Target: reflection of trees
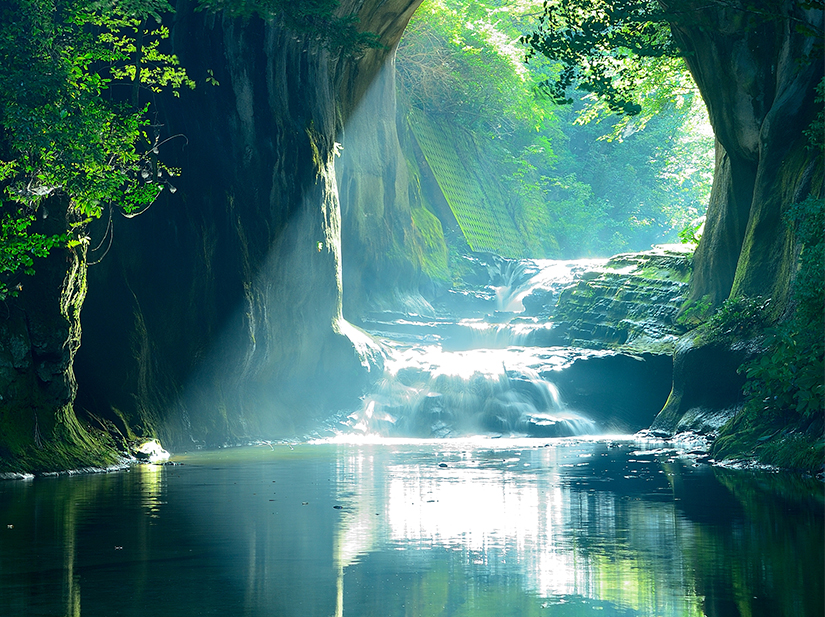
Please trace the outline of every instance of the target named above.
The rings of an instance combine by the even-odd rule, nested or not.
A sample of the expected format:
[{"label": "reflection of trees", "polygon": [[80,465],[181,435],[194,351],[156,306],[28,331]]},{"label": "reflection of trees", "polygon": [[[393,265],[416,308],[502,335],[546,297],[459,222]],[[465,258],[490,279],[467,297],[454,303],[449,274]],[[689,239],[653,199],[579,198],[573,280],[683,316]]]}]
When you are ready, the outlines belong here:
[{"label": "reflection of trees", "polygon": [[90,476],[47,478],[32,481],[9,483],[0,494],[0,511],[6,532],[0,550],[0,571],[3,575],[4,588],[0,595],[0,613],[12,615],[39,614],[56,614],[78,617],[82,614],[81,589],[83,568],[95,559],[84,553],[85,533],[92,511],[89,506],[105,494],[114,490],[118,483],[117,475]]},{"label": "reflection of trees", "polygon": [[[490,615],[503,606],[520,606],[525,616],[540,608],[537,598],[568,598],[584,610],[596,603],[632,610],[641,615],[700,615],[700,600],[692,591],[695,586],[684,570],[679,549],[679,530],[673,504],[631,499],[619,493],[576,486],[560,467],[604,448],[592,444],[572,452],[554,448],[530,449],[518,453],[470,451],[444,469],[421,461],[417,451],[374,457],[368,482],[355,484],[366,492],[351,495],[354,503],[384,495],[383,517],[359,518],[374,528],[360,536],[374,539],[362,556],[346,565],[343,605],[368,606],[381,600],[368,590],[390,586],[410,612],[390,612],[386,615],[435,615],[452,606],[450,615]],[[357,457],[361,454],[355,448],[347,455]],[[383,475],[375,475],[374,468],[385,469]]]},{"label": "reflection of trees", "polygon": [[[508,452],[467,451],[443,470],[422,459],[422,451],[371,453],[368,482],[355,482],[349,500],[371,504],[358,515],[357,537],[370,539],[342,570],[341,603],[366,615],[540,615],[542,602],[562,615],[588,614],[598,605],[613,614],[669,616],[780,615],[814,615],[818,596],[802,589],[816,589],[823,576],[821,500],[810,500],[811,485],[790,486],[776,478],[680,464],[678,459],[662,465],[651,455],[633,467],[622,454],[609,463],[595,462],[605,449],[598,445],[572,452],[554,448]],[[589,452],[594,462],[588,467],[562,469],[561,465],[577,465]],[[397,607],[381,604],[389,597],[399,598]],[[358,448],[341,456],[360,457]],[[372,509],[387,516],[365,516]]]},{"label": "reflection of trees", "polygon": [[471,444],[305,447],[273,454],[273,463],[221,468],[138,468],[129,473],[39,480],[29,484],[0,485],[0,522],[11,525],[0,542],[0,614],[63,614],[71,616],[101,614],[115,605],[128,615],[161,604],[165,615],[191,614],[204,608],[229,614],[330,615],[337,614],[389,617],[577,616],[604,608],[604,614],[667,617],[819,614],[823,574],[823,488],[815,481],[681,464],[677,458],[660,465],[655,456],[589,443],[559,447],[486,450]]},{"label": "reflection of trees", "polygon": [[[783,474],[755,473],[739,470],[714,469],[714,478],[730,492],[742,506],[742,517],[729,517],[721,513],[719,524],[697,526],[695,542],[686,555],[697,572],[697,591],[709,599],[704,609],[709,617],[722,617],[728,615],[822,615],[822,584],[825,579],[825,533],[823,529],[823,486],[814,479]],[[720,598],[719,590],[732,590],[732,598]]]}]

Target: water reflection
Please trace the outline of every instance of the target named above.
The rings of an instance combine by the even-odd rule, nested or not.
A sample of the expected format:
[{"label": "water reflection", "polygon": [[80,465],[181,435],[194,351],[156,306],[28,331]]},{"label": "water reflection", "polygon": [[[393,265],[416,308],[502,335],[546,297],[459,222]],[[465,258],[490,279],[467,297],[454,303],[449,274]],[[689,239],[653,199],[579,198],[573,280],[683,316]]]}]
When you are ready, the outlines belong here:
[{"label": "water reflection", "polygon": [[647,451],[627,442],[524,439],[321,444],[239,449],[182,457],[183,466],[140,466],[127,473],[0,483],[0,615],[237,615],[392,617],[538,615],[693,616],[822,615],[823,600],[823,485],[783,475],[712,469],[670,451]]},{"label": "water reflection", "polygon": [[[365,564],[370,564],[377,537],[383,539],[388,548],[409,553],[445,549],[453,568],[460,564],[469,577],[516,577],[523,592],[562,604],[574,598],[598,600],[643,615],[702,615],[702,600],[691,590],[691,580],[686,580],[681,554],[673,552],[680,529],[672,504],[630,500],[611,492],[580,489],[580,483],[561,472],[577,465],[588,466],[593,455],[606,455],[601,444],[583,442],[572,448],[526,446],[516,450],[448,450],[436,453],[408,449],[403,455],[378,462],[383,473],[376,486],[375,472],[369,471],[369,481],[356,484],[358,492],[351,498],[359,524],[338,528],[345,537],[338,542],[351,547],[344,568],[357,561],[351,551],[360,545]],[[364,450],[345,449],[339,453],[339,468],[375,469],[375,455],[365,456]],[[369,517],[361,504],[374,503],[376,493],[385,496],[384,517]]]}]

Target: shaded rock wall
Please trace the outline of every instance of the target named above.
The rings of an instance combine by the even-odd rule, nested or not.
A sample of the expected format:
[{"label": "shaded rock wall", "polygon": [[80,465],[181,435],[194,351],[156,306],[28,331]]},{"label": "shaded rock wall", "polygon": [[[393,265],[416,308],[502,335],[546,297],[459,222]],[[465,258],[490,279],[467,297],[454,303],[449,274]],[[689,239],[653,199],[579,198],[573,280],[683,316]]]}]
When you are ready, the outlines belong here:
[{"label": "shaded rock wall", "polygon": [[624,354],[579,358],[571,366],[557,373],[545,375],[558,387],[562,399],[567,407],[583,414],[608,431],[624,433],[638,431],[649,427],[667,399],[670,388],[673,365],[671,357],[665,354]]},{"label": "shaded rock wall", "polygon": [[672,4],[677,16],[672,31],[677,44],[686,54],[686,61],[705,101],[717,140],[716,170],[704,234],[696,252],[690,299],[715,308],[728,297],[742,295],[772,297],[777,318],[785,308],[796,267],[797,252],[792,230],[783,223],[783,215],[791,205],[804,199],[811,193],[822,195],[823,163],[821,152],[809,147],[805,133],[817,111],[814,88],[824,76],[820,45],[823,26],[823,10],[803,9],[801,3],[784,0],[755,2],[693,2]]},{"label": "shaded rock wall", "polygon": [[[163,157],[182,169],[175,194],[160,199],[147,213],[132,221],[116,221],[114,247],[102,262],[89,270],[90,291],[84,311],[84,337],[76,365],[79,385],[78,407],[155,432],[175,448],[194,442],[213,445],[246,438],[287,436],[308,428],[315,419],[357,398],[368,376],[369,350],[363,344],[356,350],[341,319],[341,223],[333,160],[337,135],[392,49],[417,4],[415,0],[342,2],[342,14],[358,9],[362,28],[380,33],[383,46],[355,58],[330,52],[317,42],[302,39],[272,20],[243,20],[193,11],[193,2],[179,2],[173,34],[175,51],[199,88],[158,101],[163,136],[182,135],[163,146]],[[220,86],[203,83],[210,70]]]},{"label": "shaded rock wall", "polygon": [[[659,1],[676,11],[672,31],[705,102],[717,141],[714,180],[704,233],[696,252],[686,311],[692,308],[707,315],[729,297],[745,296],[771,298],[769,319],[776,320],[787,314],[801,249],[785,216],[790,207],[811,195],[823,195],[823,157],[820,149],[810,147],[805,133],[817,113],[814,89],[823,77],[821,50],[823,12],[789,0],[750,2],[674,2]],[[678,345],[674,363],[674,379],[671,397],[653,427],[665,433],[700,427],[713,431],[741,406],[743,378],[735,371],[753,352],[746,343],[731,344],[708,340],[701,332],[688,334]]]},{"label": "shaded rock wall", "polygon": [[746,378],[736,372],[740,366],[759,352],[758,344],[717,338],[710,341],[703,326],[689,333],[680,340],[674,355],[673,370],[673,386],[665,405],[651,426],[654,431],[666,435],[672,435],[689,430],[715,435],[721,427],[743,408],[742,388]]}]

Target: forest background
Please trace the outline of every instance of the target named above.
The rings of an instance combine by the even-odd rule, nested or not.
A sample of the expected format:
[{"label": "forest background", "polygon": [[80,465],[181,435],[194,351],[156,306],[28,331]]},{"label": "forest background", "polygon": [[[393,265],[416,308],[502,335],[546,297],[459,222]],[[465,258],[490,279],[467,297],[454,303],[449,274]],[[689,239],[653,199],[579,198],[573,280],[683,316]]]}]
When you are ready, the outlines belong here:
[{"label": "forest background", "polygon": [[[581,90],[569,91],[573,104],[560,106],[545,86],[560,71],[559,64],[537,55],[525,63],[525,49],[519,39],[532,31],[543,4],[534,0],[497,0],[469,3],[458,0],[425,0],[407,27],[396,54],[400,127],[408,159],[413,160],[420,144],[453,211],[460,210],[461,195],[450,195],[451,174],[471,190],[466,200],[473,201],[474,194],[492,203],[475,204],[481,210],[503,212],[507,228],[486,236],[458,217],[463,234],[450,233],[450,222],[435,208],[452,251],[466,238],[471,248],[513,257],[573,259],[649,249],[652,244],[694,240],[707,206],[713,172],[713,137],[705,106],[681,58],[668,58],[649,67],[637,58],[635,90],[638,106],[631,114],[615,114],[601,98]],[[450,160],[432,161],[425,145],[434,138],[430,151],[455,149],[458,169],[450,170]]]}]

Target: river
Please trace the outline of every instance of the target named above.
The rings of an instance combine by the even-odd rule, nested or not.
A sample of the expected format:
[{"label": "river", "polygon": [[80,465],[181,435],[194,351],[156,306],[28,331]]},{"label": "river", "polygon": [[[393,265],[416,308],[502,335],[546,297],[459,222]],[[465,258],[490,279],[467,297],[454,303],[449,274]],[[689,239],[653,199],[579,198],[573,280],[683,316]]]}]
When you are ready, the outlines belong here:
[{"label": "river", "polygon": [[0,482],[0,614],[7,616],[177,616],[230,615],[303,617],[554,616],[816,616],[823,609],[823,492],[821,482],[778,473],[724,469],[695,462],[695,457],[655,442],[605,438],[384,440],[373,443],[316,443],[247,447],[177,455],[174,465],[140,465],[121,472]]},{"label": "river", "polygon": [[700,438],[671,443],[633,433],[651,420],[634,413],[585,414],[567,401],[555,383],[574,362],[611,356],[611,351],[554,347],[547,318],[526,318],[522,301],[537,288],[546,303],[583,271],[578,263],[504,264],[495,285],[451,298],[452,314],[424,315],[376,314],[363,325],[382,340],[385,372],[359,408],[339,415],[311,440],[176,453],[168,464],[144,464],[108,473],[50,476],[0,481],[0,616],[107,617],[111,616],[426,617],[574,617],[588,615],[607,617],[818,617],[825,607],[825,493],[819,480],[767,470],[726,468],[709,464]]}]

